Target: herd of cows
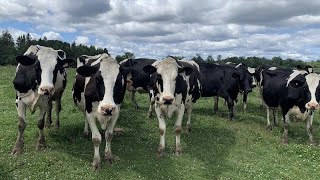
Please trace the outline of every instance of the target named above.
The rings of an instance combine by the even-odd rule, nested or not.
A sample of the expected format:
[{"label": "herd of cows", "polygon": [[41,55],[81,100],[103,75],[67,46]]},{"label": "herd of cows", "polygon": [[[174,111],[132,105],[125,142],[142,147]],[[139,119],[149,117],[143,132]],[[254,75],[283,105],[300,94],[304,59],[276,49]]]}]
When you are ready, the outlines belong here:
[{"label": "herd of cows", "polygon": [[[199,63],[189,60],[176,60],[170,56],[162,60],[146,59],[127,59],[119,63],[107,53],[94,56],[81,55],[77,60],[77,72],[73,86],[73,100],[86,117],[84,129],[84,134],[88,137],[90,128],[94,150],[93,166],[94,170],[99,169],[101,165],[99,149],[102,138],[97,126],[98,121],[105,132],[106,145],[105,150],[105,158],[112,164],[111,142],[115,125],[120,113],[120,106],[126,91],[130,92],[132,101],[138,110],[139,106],[135,98],[135,92],[149,92],[150,104],[147,116],[150,117],[155,110],[159,124],[160,142],[157,152],[159,156],[163,156],[165,149],[166,119],[176,113],[175,129],[176,145],[176,155],[182,155],[180,139],[182,121],[185,111],[187,115],[187,133],[191,132],[191,115],[194,104],[201,97],[214,97],[214,112],[218,111],[218,97],[223,97],[229,109],[228,117],[231,121],[234,117],[234,105],[240,92],[243,96],[244,111],[248,95],[254,87],[259,87],[262,103],[267,108],[267,128],[270,129],[277,124],[277,109],[281,110],[284,124],[284,130],[282,140],[284,144],[288,143],[288,125],[290,117],[298,119],[307,120],[307,130],[310,142],[314,143],[312,128],[314,110],[319,109],[320,91],[320,76],[316,74],[310,66],[304,67],[299,66],[295,69],[286,69],[273,67],[261,66],[254,68],[247,67],[243,64],[219,64]],[[55,101],[57,120],[54,124],[59,127],[59,114],[61,110],[61,100],[67,81],[65,68],[69,67],[75,61],[67,58],[64,51],[37,45],[31,45],[23,55],[16,57],[18,64],[13,82],[16,93],[16,105],[19,118],[18,125],[18,136],[12,154],[17,155],[22,152],[24,143],[23,136],[26,125],[26,111],[28,107],[33,114],[38,107],[40,111],[38,123],[39,132],[38,148],[45,148],[44,126],[51,126],[52,101]],[[270,124],[270,110],[274,119],[274,124]]]}]

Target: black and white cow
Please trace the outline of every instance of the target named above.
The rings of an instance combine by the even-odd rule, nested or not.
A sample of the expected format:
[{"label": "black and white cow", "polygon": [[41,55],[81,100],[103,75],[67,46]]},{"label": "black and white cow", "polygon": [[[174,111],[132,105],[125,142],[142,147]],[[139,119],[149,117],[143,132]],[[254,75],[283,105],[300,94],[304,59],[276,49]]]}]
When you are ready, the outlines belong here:
[{"label": "black and white cow", "polygon": [[275,109],[279,107],[281,108],[284,124],[284,129],[282,141],[284,144],[288,144],[288,128],[289,118],[291,114],[297,119],[307,120],[307,130],[309,137],[311,143],[315,143],[314,142],[312,131],[312,127],[314,112],[314,110],[319,109],[320,91],[319,80],[320,82],[320,76],[314,73],[308,74],[308,72],[303,70],[283,71],[285,70],[264,70],[262,73],[263,78],[262,85],[263,89],[262,93],[263,95],[263,99],[266,105],[267,109],[267,128],[272,128],[269,118],[270,114],[270,109]]},{"label": "black and white cow", "polygon": [[[168,57],[161,61],[157,61],[152,65],[148,65],[143,68],[145,72],[151,75],[150,86],[152,93],[154,93],[155,101],[155,109],[159,123],[160,138],[160,142],[158,150],[158,156],[163,156],[165,149],[165,142],[166,124],[165,122],[167,118],[171,118],[174,112],[177,112],[177,118],[175,123],[176,145],[176,155],[181,155],[181,147],[180,140],[181,126],[184,113],[186,110],[188,118],[187,131],[191,131],[190,121],[193,105],[197,100],[200,96],[201,90],[200,77],[197,76],[198,67],[194,66],[195,62],[192,61],[188,62],[179,62],[171,57]],[[191,66],[186,66],[186,64],[191,64]]]},{"label": "black and white cow", "polygon": [[[146,93],[150,91],[148,91],[148,87],[150,80],[150,76],[143,71],[144,66],[153,64],[156,60],[155,59],[137,58],[136,59],[130,58],[132,59],[127,59],[120,62],[120,64],[125,70],[130,73],[127,76],[127,90],[131,95],[131,99],[136,109],[140,108],[135,98],[135,93],[138,92],[142,93],[144,92]],[[151,112],[149,109],[148,116],[149,117],[151,117],[152,110],[151,108]]]},{"label": "black and white cow", "polygon": [[237,98],[238,94],[240,91],[240,78],[241,74],[239,70],[233,67],[227,65],[223,65],[207,63],[199,63],[201,77],[202,93],[201,97],[215,97],[214,108],[214,113],[216,113],[218,109],[218,96],[219,96],[225,99],[227,103],[229,111],[229,119],[232,120],[234,116],[234,102]]},{"label": "black and white cow", "polygon": [[56,125],[59,126],[59,115],[61,108],[61,98],[66,85],[66,72],[64,68],[71,64],[74,61],[70,59],[66,59],[66,55],[64,51],[60,50],[55,50],[49,47],[45,47],[36,45],[31,45],[23,55],[15,57],[18,63],[13,84],[16,91],[16,103],[19,120],[18,128],[19,132],[15,146],[12,151],[13,156],[21,153],[23,149],[23,134],[26,127],[26,112],[27,106],[33,114],[38,106],[40,110],[39,120],[38,123],[39,133],[38,148],[42,148],[45,147],[45,139],[43,130],[45,122],[44,120],[46,112],[48,112],[47,117],[50,125],[51,123],[51,117],[52,101],[56,101],[56,110],[57,118]]},{"label": "black and white cow", "polygon": [[92,132],[92,140],[94,147],[93,169],[96,170],[101,167],[99,149],[101,142],[101,135],[96,124],[97,120],[101,124],[101,128],[105,131],[106,146],[105,151],[105,157],[111,164],[112,162],[111,143],[114,127],[119,116],[120,110],[120,105],[124,98],[126,87],[126,74],[123,69],[114,58],[107,54],[102,54],[99,59],[99,63],[92,65],[85,65],[78,68],[76,79],[73,91],[74,93],[74,101],[79,107],[84,109],[88,123]]}]

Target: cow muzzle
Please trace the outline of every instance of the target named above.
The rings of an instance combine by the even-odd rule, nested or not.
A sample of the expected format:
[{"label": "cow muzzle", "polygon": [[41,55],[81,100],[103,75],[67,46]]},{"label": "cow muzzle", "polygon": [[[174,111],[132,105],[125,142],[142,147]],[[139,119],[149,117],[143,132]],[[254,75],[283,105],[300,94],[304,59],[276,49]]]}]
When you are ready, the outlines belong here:
[{"label": "cow muzzle", "polygon": [[314,109],[319,109],[319,103],[315,102],[308,102],[305,106],[306,108],[310,110],[311,109],[316,110]]},{"label": "cow muzzle", "polygon": [[43,85],[45,86],[40,86],[38,92],[40,95],[52,95],[54,92],[54,86],[52,85]]},{"label": "cow muzzle", "polygon": [[169,96],[164,96],[163,99],[163,104],[167,105],[171,105],[173,103],[174,99],[173,97]]},{"label": "cow muzzle", "polygon": [[99,113],[105,116],[110,116],[116,113],[116,106],[112,105],[111,105],[105,104],[107,105],[101,105],[99,111]]}]

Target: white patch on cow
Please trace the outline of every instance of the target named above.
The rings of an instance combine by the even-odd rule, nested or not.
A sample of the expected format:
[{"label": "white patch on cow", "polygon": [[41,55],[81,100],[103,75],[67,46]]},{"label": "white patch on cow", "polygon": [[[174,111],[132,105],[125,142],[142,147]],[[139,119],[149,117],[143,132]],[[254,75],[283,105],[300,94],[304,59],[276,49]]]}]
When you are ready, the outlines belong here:
[{"label": "white patch on cow", "polygon": [[243,65],[241,64],[243,63],[240,63],[234,68],[237,68]]},{"label": "white patch on cow", "polygon": [[[162,102],[164,97],[173,98],[174,98],[175,87],[176,83],[176,78],[178,74],[178,65],[174,58],[169,57],[157,64],[157,73],[160,74],[161,74],[163,83],[163,90],[164,91],[160,92],[160,102]],[[160,87],[157,88],[160,89]]]},{"label": "white patch on cow", "polygon": [[[107,104],[112,106],[116,106],[116,105],[113,98],[113,92],[116,80],[119,73],[119,68],[120,66],[115,59],[109,56],[107,57],[104,56],[101,60],[100,65],[101,76],[102,76],[105,89],[105,91],[103,99],[99,104],[98,112],[100,110],[100,106]],[[117,107],[116,110],[115,109],[114,113],[117,113]]]},{"label": "white patch on cow", "polygon": [[289,110],[287,114],[290,115],[294,116],[294,118],[296,118],[298,120],[303,120],[301,121],[305,120],[310,113],[312,111],[306,110],[303,114],[301,111],[299,107],[298,106],[294,106],[290,109]]},{"label": "white patch on cow", "polygon": [[36,55],[39,50],[43,48],[47,48],[47,47],[36,45],[31,45],[24,54],[25,56],[26,54],[26,56],[31,54]]},{"label": "white patch on cow", "polygon": [[226,64],[232,64],[232,62],[226,62]]},{"label": "white patch on cow", "polygon": [[250,73],[252,74],[255,73],[255,68],[249,67],[247,69],[249,72]]},{"label": "white patch on cow", "polygon": [[301,74],[301,75],[306,74],[307,74],[307,72],[303,70],[302,71],[298,70],[293,70],[293,73],[289,75],[289,77],[287,79],[287,85],[286,85],[288,88],[289,83],[296,77]]},{"label": "white patch on cow", "polygon": [[276,70],[278,68],[276,67],[271,67],[267,70]]},{"label": "white patch on cow", "polygon": [[[57,63],[58,52],[55,50],[51,48],[47,47],[43,47],[43,48],[39,50],[37,54],[41,67],[42,70],[41,75],[41,82],[40,87],[41,87],[44,86],[53,86],[53,72]],[[40,89],[39,87],[39,89],[38,93],[41,94]]]},{"label": "white patch on cow", "polygon": [[200,72],[200,70],[199,66],[196,62],[192,60],[183,59],[178,61],[183,62],[184,62],[196,67],[199,72]]},{"label": "white patch on cow", "polygon": [[120,64],[120,65],[128,61],[130,58],[122,60],[119,64]]},{"label": "white patch on cow", "polygon": [[306,80],[311,96],[311,100],[306,104],[310,103],[314,103],[318,104],[317,100],[316,99],[316,91],[319,85],[320,78],[318,74],[314,73],[310,73],[312,74],[308,74],[306,77],[305,76]]},{"label": "white patch on cow", "polygon": [[313,68],[308,68],[308,72],[311,73],[313,72]]}]

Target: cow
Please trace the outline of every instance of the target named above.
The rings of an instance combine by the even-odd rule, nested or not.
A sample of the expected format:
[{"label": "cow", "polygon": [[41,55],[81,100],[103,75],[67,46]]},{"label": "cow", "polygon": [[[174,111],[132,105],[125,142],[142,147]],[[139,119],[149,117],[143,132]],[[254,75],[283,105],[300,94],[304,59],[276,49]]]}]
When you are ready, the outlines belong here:
[{"label": "cow", "polygon": [[101,124],[101,128],[105,131],[106,146],[105,151],[105,159],[112,163],[111,140],[112,140],[114,127],[119,116],[120,110],[120,105],[123,100],[126,89],[126,72],[117,62],[117,61],[108,54],[104,53],[99,57],[99,62],[94,65],[88,65],[80,66],[77,70],[78,75],[76,77],[74,88],[73,90],[74,94],[74,101],[78,106],[83,108],[86,114],[86,119],[92,132],[92,140],[94,147],[94,156],[92,166],[94,171],[100,169],[101,165],[99,150],[99,147],[101,143],[101,135],[96,124],[97,120]]},{"label": "cow", "polygon": [[[144,71],[151,76],[150,79],[150,84],[149,86],[155,98],[155,109],[157,116],[159,124],[160,139],[160,143],[157,152],[158,157],[164,156],[165,148],[166,119],[171,117],[175,111],[177,114],[177,118],[175,122],[176,148],[175,153],[178,157],[182,153],[180,141],[181,125],[184,113],[186,111],[188,118],[188,122],[190,123],[192,109],[194,104],[200,96],[201,90],[200,77],[196,76],[198,71],[199,71],[198,67],[194,66],[195,62],[191,61],[189,62],[180,62],[171,57],[168,57],[163,60],[154,62],[152,65],[148,65],[143,68]],[[187,132],[191,131],[191,125],[187,123]],[[191,64],[190,66],[186,66],[186,64]]]},{"label": "cow", "polygon": [[53,48],[36,45],[31,45],[24,54],[16,57],[16,61],[20,64],[17,65],[16,72],[13,82],[14,87],[16,91],[16,105],[19,118],[18,127],[19,131],[15,146],[12,151],[12,155],[18,155],[22,153],[24,143],[23,136],[26,125],[26,112],[27,106],[33,114],[39,106],[40,111],[39,120],[38,119],[39,136],[37,148],[41,149],[45,147],[45,138],[43,130],[45,123],[44,119],[47,112],[47,119],[50,126],[51,122],[51,117],[52,101],[56,101],[56,116],[57,114],[56,126],[59,127],[59,114],[61,110],[61,98],[66,86],[66,72],[65,68],[69,66],[73,63],[73,59],[66,59],[66,55],[64,51],[60,50],[54,50]]},{"label": "cow", "polygon": [[253,74],[251,74],[248,70],[248,69],[245,64],[241,63],[237,64],[228,64],[228,65],[233,67],[239,70],[241,74],[240,73],[240,78],[239,85],[240,91],[243,95],[243,105],[244,111],[246,111],[247,105],[247,99],[249,92],[252,92],[252,88],[255,86],[254,81],[255,83]]},{"label": "cow", "polygon": [[314,141],[312,130],[312,125],[313,121],[314,111],[315,110],[319,109],[320,91],[319,83],[320,79],[319,75],[315,73],[309,73],[304,70],[294,70],[290,71],[280,70],[264,70],[262,73],[263,79],[262,83],[263,91],[262,91],[264,103],[266,104],[267,110],[267,129],[272,129],[269,118],[269,113],[270,109],[281,108],[284,125],[284,130],[282,138],[282,144],[288,144],[288,136],[289,118],[292,114],[296,119],[307,120],[307,130],[309,137],[310,141],[313,145]]},{"label": "cow", "polygon": [[238,94],[240,91],[240,84],[241,74],[239,70],[233,67],[227,65],[223,65],[207,63],[199,63],[201,80],[202,90],[201,97],[214,97],[214,113],[216,113],[218,109],[218,96],[219,96],[225,99],[227,103],[229,111],[229,120],[232,120],[234,117],[234,102],[237,98]]},{"label": "cow", "polygon": [[[129,58],[131,59],[126,59],[120,62],[119,64],[126,69],[129,73],[127,76],[127,90],[131,95],[131,99],[136,109],[140,108],[135,98],[135,94],[136,92],[143,93],[147,93],[149,92],[148,87],[150,80],[150,76],[143,71],[144,66],[153,64],[156,60],[155,59],[139,58]],[[150,105],[149,110],[147,115],[150,119],[152,112],[152,105]]]}]

